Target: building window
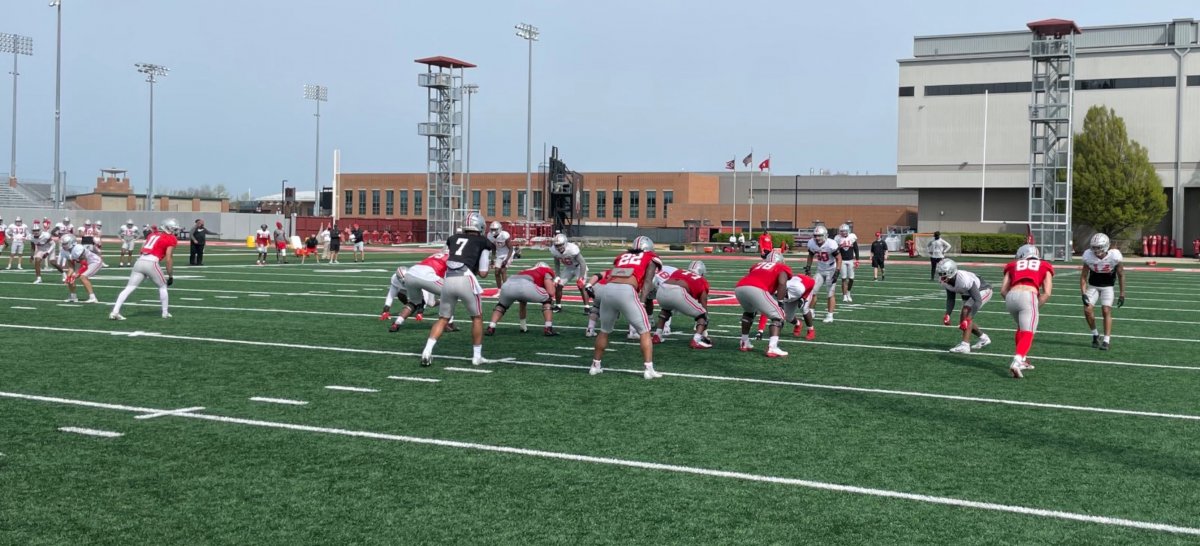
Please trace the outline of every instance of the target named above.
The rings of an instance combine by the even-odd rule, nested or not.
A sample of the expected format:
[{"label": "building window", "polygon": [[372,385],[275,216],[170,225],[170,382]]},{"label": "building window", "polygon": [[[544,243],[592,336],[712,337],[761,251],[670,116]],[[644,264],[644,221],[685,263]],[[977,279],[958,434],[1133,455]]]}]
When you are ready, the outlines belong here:
[{"label": "building window", "polygon": [[1029,80],[1020,82],[985,83],[973,84],[947,85],[930,85],[924,86],[924,96],[933,96],[971,95],[989,93],[1030,93],[1033,85]]},{"label": "building window", "polygon": [[413,207],[414,215],[418,216],[422,216],[422,190],[413,190]]},{"label": "building window", "polygon": [[1200,75],[1191,75],[1186,77],[1186,82],[1187,86],[1200,86]]},{"label": "building window", "polygon": [[656,191],[652,190],[646,190],[646,218],[651,219],[655,219],[657,215],[656,206],[657,208]]},{"label": "building window", "polygon": [[477,211],[481,210],[481,190],[472,190],[471,194],[471,210]]},{"label": "building window", "polygon": [[1076,90],[1083,90],[1126,89],[1140,88],[1176,87],[1176,77],[1149,77],[1094,79],[1090,80],[1076,80]]},{"label": "building window", "polygon": [[353,205],[352,201],[353,197],[353,190],[344,190],[344,214],[349,215],[353,214]]},{"label": "building window", "polygon": [[394,216],[394,190],[387,190],[386,194],[385,215],[389,217]]},{"label": "building window", "polygon": [[526,217],[526,191],[517,191],[518,203],[518,216],[522,217],[522,218]]},{"label": "building window", "polygon": [[915,90],[914,86],[900,86],[899,89],[899,97],[910,97],[914,96],[914,92]]},{"label": "building window", "polygon": [[512,191],[504,190],[502,193],[502,216],[507,217],[511,217],[511,208],[512,202],[511,195]]},{"label": "building window", "polygon": [[399,216],[407,216],[409,213],[409,194],[408,190],[399,190]]},{"label": "building window", "polygon": [[598,190],[596,193],[596,218],[606,218],[606,192],[602,190]]},{"label": "building window", "polygon": [[629,191],[629,208],[630,218],[635,219],[639,218],[640,209],[639,196],[639,191]]},{"label": "building window", "polygon": [[372,190],[371,213],[372,215],[377,216],[380,214],[380,208],[381,190]]},{"label": "building window", "polygon": [[586,218],[590,216],[590,191],[581,191],[580,214],[580,218]]},{"label": "building window", "polygon": [[613,204],[613,215],[614,219],[620,220],[622,217],[622,209],[623,201],[622,203],[623,191],[614,191],[612,200]]},{"label": "building window", "polygon": [[673,202],[673,191],[668,190],[663,192],[663,218],[666,219],[668,218],[668,213],[669,207]]},{"label": "building window", "polygon": [[536,218],[543,218],[542,212],[543,206],[543,190],[534,190],[533,195],[533,200],[532,205],[535,217]]},{"label": "building window", "polygon": [[367,207],[367,194],[366,190],[359,190],[358,195],[358,214],[361,216],[366,215]]},{"label": "building window", "polygon": [[487,190],[487,207],[486,216],[490,218],[496,215],[496,190]]}]

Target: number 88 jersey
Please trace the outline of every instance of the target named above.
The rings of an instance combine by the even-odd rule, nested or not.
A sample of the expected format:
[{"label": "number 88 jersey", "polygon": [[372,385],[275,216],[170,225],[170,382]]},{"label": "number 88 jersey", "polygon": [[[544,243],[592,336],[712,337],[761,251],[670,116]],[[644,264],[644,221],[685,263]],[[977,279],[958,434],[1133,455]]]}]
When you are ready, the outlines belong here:
[{"label": "number 88 jersey", "polygon": [[1049,263],[1036,258],[1027,258],[1029,259],[1016,260],[1005,265],[1003,270],[1005,275],[1009,276],[1011,286],[1015,286],[1019,284],[1026,284],[1036,288],[1041,287],[1044,282],[1046,277],[1054,274],[1053,266]]}]

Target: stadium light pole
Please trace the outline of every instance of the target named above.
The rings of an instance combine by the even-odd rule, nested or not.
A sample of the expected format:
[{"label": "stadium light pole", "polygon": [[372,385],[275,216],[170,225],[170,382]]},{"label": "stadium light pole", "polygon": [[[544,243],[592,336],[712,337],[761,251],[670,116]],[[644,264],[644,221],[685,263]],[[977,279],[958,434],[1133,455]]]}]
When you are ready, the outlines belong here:
[{"label": "stadium light pole", "polygon": [[[313,100],[316,104],[316,111],[314,115],[316,119],[316,139],[314,161],[314,194],[319,196],[320,192],[319,183],[319,174],[320,132],[320,102],[327,102],[327,87],[315,84],[304,84],[304,99]],[[319,216],[320,208],[320,199],[314,199],[313,212],[314,217]]]},{"label": "stadium light pole", "polygon": [[[473,113],[471,102],[472,95],[478,92],[479,88],[478,84],[465,84],[462,87],[467,96],[467,142],[465,154],[466,166],[466,177],[465,184],[466,188],[465,197],[467,199],[468,205],[473,204],[471,200],[471,144],[472,140],[471,119]],[[463,208],[469,208],[469,205]]]},{"label": "stadium light pole", "polygon": [[64,201],[65,188],[62,184],[60,169],[61,86],[62,20],[61,0],[51,0],[49,6],[55,8],[57,16],[56,49],[55,98],[55,115],[53,167],[54,173],[52,190],[55,209],[60,209]]},{"label": "stadium light pole", "polygon": [[13,69],[11,73],[13,82],[12,128],[11,139],[11,159],[9,177],[12,181],[16,181],[17,119],[18,63],[18,55],[32,55],[32,37],[0,32],[0,53],[13,53]]},{"label": "stadium light pole", "polygon": [[146,197],[145,210],[153,212],[154,186],[154,87],[158,76],[166,76],[170,70],[165,66],[147,63],[134,64],[138,72],[147,75],[146,82],[150,84],[149,109],[149,161],[148,188]]},{"label": "stadium light pole", "polygon": [[533,42],[538,40],[540,33],[538,27],[525,23],[521,23],[515,26],[517,36],[528,41],[528,73],[527,96],[527,172],[526,197],[527,201],[526,214],[526,221],[533,222],[532,213],[533,207],[531,206],[532,186],[531,140],[532,114],[532,50]]}]

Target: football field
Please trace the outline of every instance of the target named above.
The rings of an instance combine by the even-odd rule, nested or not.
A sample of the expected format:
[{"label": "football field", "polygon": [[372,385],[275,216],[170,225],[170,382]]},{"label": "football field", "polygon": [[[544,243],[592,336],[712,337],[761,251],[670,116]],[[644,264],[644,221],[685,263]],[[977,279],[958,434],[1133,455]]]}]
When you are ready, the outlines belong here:
[{"label": "football field", "polygon": [[[0,544],[376,544],[467,543],[1171,544],[1200,542],[1200,272],[1129,271],[1126,305],[1116,312],[1111,351],[1092,349],[1079,298],[1077,262],[1055,277],[1055,295],[1043,309],[1025,380],[1008,377],[1015,327],[999,295],[999,264],[960,266],[988,280],[998,291],[976,320],[994,343],[969,355],[950,354],[961,332],[941,324],[946,293],[928,279],[928,265],[893,264],[885,281],[874,283],[864,261],[851,304],[839,303],[835,323],[821,323],[826,305],[818,298],[815,342],[783,335],[787,359],[766,359],[764,339],[752,353],[737,351],[739,309],[729,292],[754,259],[705,259],[713,288],[709,351],[688,349],[692,321],[678,316],[664,344],[654,346],[660,380],[643,380],[640,354],[620,323],[600,376],[588,376],[592,344],[577,300],[554,316],[560,337],[542,337],[540,310],[530,307],[529,333],[519,332],[515,305],[484,344],[485,366],[472,367],[469,326],[443,336],[429,369],[417,365],[432,320],[409,321],[395,334],[378,317],[393,268],[418,262],[423,254],[371,253],[367,264],[305,265],[254,267],[252,250],[216,248],[199,268],[180,265],[170,294],[173,319],[160,319],[157,293],[148,281],[130,299],[119,323],[106,317],[130,270],[106,268],[94,282],[101,305],[65,304],[66,288],[51,275],[35,286],[30,271],[0,271],[0,332],[6,348],[0,364]],[[594,271],[616,253],[584,249]],[[529,251],[510,273],[549,257]],[[684,268],[693,256],[666,253],[666,263]],[[496,302],[485,298],[485,322]]]}]

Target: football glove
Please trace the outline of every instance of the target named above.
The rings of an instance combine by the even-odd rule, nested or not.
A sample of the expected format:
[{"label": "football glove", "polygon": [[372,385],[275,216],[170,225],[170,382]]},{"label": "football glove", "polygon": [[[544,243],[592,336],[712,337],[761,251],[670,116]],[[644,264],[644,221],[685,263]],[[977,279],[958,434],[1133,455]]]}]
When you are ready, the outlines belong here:
[{"label": "football glove", "polygon": [[950,321],[951,319],[949,314],[945,314],[942,321],[944,326],[948,326],[950,325]]},{"label": "football glove", "polygon": [[1081,294],[1081,298],[1084,305],[1086,306],[1090,305],[1090,303],[1088,297],[1086,293],[1082,293],[1084,294]]},{"label": "football glove", "polygon": [[584,289],[587,294],[589,298],[594,300],[596,296],[595,294],[594,287],[591,285],[586,285]]},{"label": "football glove", "polygon": [[561,277],[556,276],[553,280],[554,284],[558,286],[564,286],[564,282],[561,278]]},{"label": "football glove", "polygon": [[971,329],[971,319],[963,319],[959,325],[959,330],[966,331]]},{"label": "football glove", "polygon": [[166,282],[167,286],[172,286],[174,281],[174,280],[173,276],[168,276]]},{"label": "football glove", "polygon": [[1122,308],[1125,302],[1125,296],[1122,295],[1118,297],[1117,306]]},{"label": "football glove", "polygon": [[859,266],[859,259],[858,261],[857,259],[853,261],[853,266],[856,270]]}]

